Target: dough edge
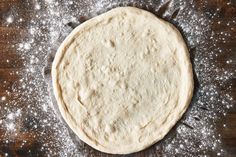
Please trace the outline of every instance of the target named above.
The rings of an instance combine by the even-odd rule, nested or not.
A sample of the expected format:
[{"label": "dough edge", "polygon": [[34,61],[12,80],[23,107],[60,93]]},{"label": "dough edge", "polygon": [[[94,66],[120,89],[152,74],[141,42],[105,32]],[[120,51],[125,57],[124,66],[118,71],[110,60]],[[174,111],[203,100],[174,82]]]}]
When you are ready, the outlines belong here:
[{"label": "dough edge", "polygon": [[[193,94],[194,85],[192,67],[190,60],[190,57],[188,49],[184,41],[180,32],[170,23],[159,18],[155,15],[145,10],[133,7],[117,7],[91,19],[81,24],[74,29],[66,38],[62,43],[58,49],[55,56],[52,66],[51,76],[52,76],[53,91],[61,114],[67,124],[80,139],[84,142],[96,149],[103,152],[113,154],[127,154],[137,152],[142,150],[154,144],[164,138],[164,137],[180,119],[187,109],[191,101]],[[187,74],[186,79],[189,79],[185,83],[188,88],[186,92],[187,97],[184,105],[175,105],[178,107],[174,109],[174,114],[172,113],[165,119],[170,123],[166,126],[164,122],[161,128],[163,134],[157,134],[155,140],[150,140],[149,143],[141,144],[137,145],[125,146],[121,148],[117,148],[116,150],[107,148],[100,145],[86,136],[86,135],[82,130],[75,122],[72,115],[70,114],[66,105],[62,98],[61,88],[58,82],[57,67],[60,63],[67,48],[73,41],[75,35],[88,26],[96,23],[101,20],[105,16],[109,15],[110,16],[119,12],[123,10],[128,10],[132,12],[135,11],[141,11],[147,15],[152,16],[163,22],[171,27],[182,41],[180,42],[185,50],[183,53],[184,60],[188,60],[188,65],[186,65]],[[171,118],[170,122],[167,119]]]}]

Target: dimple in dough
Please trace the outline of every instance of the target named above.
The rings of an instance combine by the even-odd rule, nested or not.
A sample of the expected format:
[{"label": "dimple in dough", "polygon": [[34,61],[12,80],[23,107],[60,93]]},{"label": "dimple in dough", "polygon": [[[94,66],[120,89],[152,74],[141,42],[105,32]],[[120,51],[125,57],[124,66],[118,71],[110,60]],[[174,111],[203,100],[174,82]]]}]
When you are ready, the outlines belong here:
[{"label": "dimple in dough", "polygon": [[179,31],[171,24],[146,11],[137,8],[129,7],[119,7],[98,16],[87,21],[75,28],[72,32],[64,41],[59,48],[54,59],[52,69],[53,89],[61,114],[72,130],[77,134],[79,138],[92,147],[103,152],[115,154],[126,154],[136,152],[142,150],[160,140],[165,136],[181,117],[186,110],[191,100],[193,91],[193,79],[192,68],[187,47]]}]

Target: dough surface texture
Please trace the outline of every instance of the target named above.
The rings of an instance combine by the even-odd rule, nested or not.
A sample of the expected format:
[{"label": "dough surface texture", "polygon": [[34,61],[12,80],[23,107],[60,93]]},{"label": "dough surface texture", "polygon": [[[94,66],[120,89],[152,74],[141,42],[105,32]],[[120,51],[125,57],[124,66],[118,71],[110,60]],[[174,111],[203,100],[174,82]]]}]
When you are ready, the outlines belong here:
[{"label": "dough surface texture", "polygon": [[193,79],[192,68],[188,51],[185,43],[179,31],[171,24],[146,11],[137,8],[129,7],[118,7],[87,21],[75,28],[58,49],[52,67],[53,90],[61,113],[66,122],[79,138],[86,143],[94,148],[103,152],[115,154],[126,154],[136,152],[144,149],[162,139],[178,121],[186,110],[191,100],[193,92]]}]

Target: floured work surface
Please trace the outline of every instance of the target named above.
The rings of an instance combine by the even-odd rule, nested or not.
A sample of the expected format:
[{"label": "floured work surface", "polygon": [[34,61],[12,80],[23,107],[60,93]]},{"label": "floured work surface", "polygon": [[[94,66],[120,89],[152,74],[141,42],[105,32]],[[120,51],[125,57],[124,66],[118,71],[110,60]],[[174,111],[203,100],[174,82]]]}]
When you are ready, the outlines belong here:
[{"label": "floured work surface", "polygon": [[45,58],[51,53],[55,53],[58,47],[68,34],[72,31],[72,27],[76,26],[88,19],[118,6],[134,6],[145,9],[174,24],[182,33],[189,48],[195,76],[195,89],[193,100],[185,115],[164,139],[148,149],[131,155],[132,156],[194,156],[198,155],[215,156],[233,156],[236,150],[235,135],[235,88],[235,37],[236,18],[235,13],[236,9],[235,2],[207,0],[195,1],[180,0],[172,1],[118,1],[114,0],[90,1],[47,0],[43,1],[22,1],[18,0],[12,1],[8,0],[1,3],[1,33],[0,37],[2,50],[0,63],[1,67],[1,105],[0,134],[1,138],[0,152],[2,156],[69,156],[110,156],[93,149],[70,133],[65,123],[60,122],[55,112],[57,108],[52,106],[52,102],[47,91],[48,86],[42,74],[42,70],[46,63]]}]

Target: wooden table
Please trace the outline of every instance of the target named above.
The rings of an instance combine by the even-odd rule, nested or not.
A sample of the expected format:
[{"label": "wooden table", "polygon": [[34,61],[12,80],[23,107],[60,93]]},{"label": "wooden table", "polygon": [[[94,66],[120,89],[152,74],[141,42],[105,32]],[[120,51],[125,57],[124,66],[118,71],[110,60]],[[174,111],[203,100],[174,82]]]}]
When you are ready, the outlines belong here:
[{"label": "wooden table", "polygon": [[[17,44],[21,39],[26,37],[27,35],[26,27],[27,20],[30,20],[29,14],[33,7],[29,5],[32,4],[26,5],[26,1],[22,0],[1,0],[0,3],[0,83],[0,97],[7,95],[6,91],[10,92],[7,97],[7,101],[0,100],[0,118],[5,116],[7,113],[3,108],[6,106],[7,102],[15,101],[19,107],[26,106],[28,105],[23,102],[17,102],[17,98],[18,94],[11,91],[12,86],[16,86],[20,84],[14,84],[19,79],[14,72],[24,70],[25,66],[24,65],[25,60],[17,54],[16,47],[11,46]],[[40,128],[33,131],[28,130],[19,132],[14,141],[7,143],[6,142],[10,137],[6,137],[7,130],[0,125],[0,157],[5,155],[6,152],[10,156],[46,156],[45,152],[38,149],[38,145],[42,145],[34,134],[41,131]],[[217,126],[218,131],[222,136],[223,147],[230,157],[236,156],[236,105],[234,100],[233,106],[225,117],[220,117],[217,123],[218,127]],[[224,0],[209,0],[207,6],[208,7],[203,7],[202,0],[195,1],[199,5],[198,12],[204,12],[208,11],[212,12],[216,11],[216,8],[220,8],[219,17],[216,21],[220,19],[224,23],[234,20],[236,20],[236,0],[231,0],[231,5],[227,5],[228,1]],[[231,34],[231,41],[227,42],[227,44],[221,44],[220,46],[222,50],[231,48],[232,51],[223,55],[219,59],[217,63],[226,69],[229,68],[236,67],[236,24],[233,25],[234,29],[228,29],[224,26],[220,27],[215,25],[216,32],[220,32],[223,31]],[[6,18],[7,14],[13,6],[18,8],[18,12],[26,21],[24,21],[20,24],[15,25],[14,23],[6,27]],[[227,83],[232,84],[232,91],[233,99],[236,100],[236,75]],[[24,147],[20,147],[20,143],[24,140],[30,141]],[[151,149],[148,150],[138,155],[141,156],[145,156],[145,154],[150,153]],[[225,64],[228,59],[232,58],[233,63],[229,65]],[[222,123],[226,123],[227,127],[222,127]],[[101,156],[98,152],[96,156]],[[27,127],[27,121],[25,126],[22,127]],[[31,152],[27,151],[31,149]]]}]

